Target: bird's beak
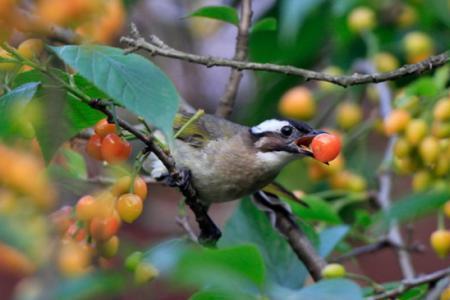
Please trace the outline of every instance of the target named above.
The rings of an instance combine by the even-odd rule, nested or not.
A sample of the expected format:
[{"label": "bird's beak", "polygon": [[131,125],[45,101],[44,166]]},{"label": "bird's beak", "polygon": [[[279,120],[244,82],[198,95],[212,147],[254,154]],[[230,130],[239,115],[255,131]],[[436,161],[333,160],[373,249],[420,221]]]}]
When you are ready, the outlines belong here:
[{"label": "bird's beak", "polygon": [[313,152],[311,151],[310,146],[313,139],[318,135],[326,132],[322,130],[314,130],[308,134],[302,136],[294,141],[296,147],[299,154],[300,154],[314,158]]}]

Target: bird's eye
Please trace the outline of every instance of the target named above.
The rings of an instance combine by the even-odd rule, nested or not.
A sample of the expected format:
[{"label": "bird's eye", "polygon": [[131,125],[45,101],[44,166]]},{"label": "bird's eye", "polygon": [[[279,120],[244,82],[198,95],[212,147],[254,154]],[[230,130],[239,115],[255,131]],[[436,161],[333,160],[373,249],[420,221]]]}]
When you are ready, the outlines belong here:
[{"label": "bird's eye", "polygon": [[292,133],[293,132],[293,128],[290,126],[283,126],[281,129],[281,133],[285,136],[290,136]]}]

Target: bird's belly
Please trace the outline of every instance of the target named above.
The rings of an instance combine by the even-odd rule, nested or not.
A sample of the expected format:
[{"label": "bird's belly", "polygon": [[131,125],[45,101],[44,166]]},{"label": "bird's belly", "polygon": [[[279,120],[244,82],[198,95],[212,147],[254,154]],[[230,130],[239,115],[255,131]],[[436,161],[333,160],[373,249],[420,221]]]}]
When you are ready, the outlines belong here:
[{"label": "bird's belly", "polygon": [[236,153],[222,149],[218,150],[214,149],[217,152],[213,155],[206,152],[202,153],[198,152],[193,153],[183,149],[184,145],[180,145],[175,158],[177,165],[190,169],[192,176],[192,182],[198,193],[201,200],[206,203],[222,202],[235,200],[254,192],[270,183],[276,176],[278,172],[269,172],[257,164],[251,161],[251,157],[245,158],[241,157],[242,153]]}]

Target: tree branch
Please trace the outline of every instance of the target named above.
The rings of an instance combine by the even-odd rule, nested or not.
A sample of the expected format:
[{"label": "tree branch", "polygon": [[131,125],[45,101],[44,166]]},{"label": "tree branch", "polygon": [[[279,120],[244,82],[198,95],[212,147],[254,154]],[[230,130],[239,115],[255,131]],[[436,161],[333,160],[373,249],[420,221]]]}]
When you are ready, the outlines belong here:
[{"label": "tree branch", "polygon": [[367,298],[367,300],[393,299],[400,295],[406,291],[420,285],[425,284],[430,284],[434,283],[447,276],[450,276],[450,268],[446,268],[432,273],[417,277],[418,278],[407,279],[403,280],[399,286],[394,289],[384,292],[384,293]]},{"label": "tree branch", "polygon": [[[190,181],[191,180],[186,180],[185,174],[176,169],[175,163],[172,157],[163,151],[155,142],[152,136],[146,136],[127,122],[121,119],[116,117],[117,122],[120,127],[132,133],[135,137],[143,142],[147,147],[149,151],[153,152],[164,165],[169,172],[169,176],[173,179],[180,191],[184,196],[186,202],[193,212],[199,225],[201,233],[199,238],[199,242],[205,245],[214,246],[220,236],[220,231],[208,215],[206,208],[197,198],[197,194]],[[96,99],[89,102],[90,106],[104,113],[109,119],[113,119],[114,117],[113,113],[108,108],[108,104],[102,101],[103,100]]]},{"label": "tree branch", "polygon": [[122,37],[121,42],[125,43],[130,47],[125,51],[132,52],[141,49],[150,52],[151,55],[156,55],[178,59],[211,67],[215,66],[230,67],[239,70],[253,70],[266,71],[298,76],[310,80],[327,81],[345,87],[355,85],[370,83],[375,83],[402,78],[411,75],[417,75],[437,68],[446,64],[449,60],[449,55],[448,51],[435,56],[432,56],[425,60],[416,64],[406,65],[394,71],[385,73],[363,74],[355,74],[348,76],[335,76],[328,74],[300,68],[288,65],[281,65],[266,63],[262,63],[246,62],[210,56],[204,56],[183,52],[170,47],[157,37],[151,34],[149,41],[147,41],[138,35],[135,26],[131,30],[131,37]]},{"label": "tree branch", "polygon": [[[248,45],[248,36],[249,30],[251,23],[252,11],[251,4],[251,0],[243,0],[241,6],[241,19],[239,25],[236,46],[234,60],[239,61],[243,61],[247,59]],[[232,68],[228,83],[226,87],[225,92],[221,99],[220,99],[218,107],[216,111],[216,115],[225,118],[229,116],[232,112],[237,93],[238,88],[243,75],[241,70]]]},{"label": "tree branch", "polygon": [[[390,238],[384,238],[374,243],[355,248],[347,253],[332,259],[333,262],[341,262],[357,257],[361,255],[372,253],[386,248],[391,247],[395,249],[403,248],[388,239]],[[419,244],[415,244],[403,250],[414,252],[423,252],[423,245]]]}]

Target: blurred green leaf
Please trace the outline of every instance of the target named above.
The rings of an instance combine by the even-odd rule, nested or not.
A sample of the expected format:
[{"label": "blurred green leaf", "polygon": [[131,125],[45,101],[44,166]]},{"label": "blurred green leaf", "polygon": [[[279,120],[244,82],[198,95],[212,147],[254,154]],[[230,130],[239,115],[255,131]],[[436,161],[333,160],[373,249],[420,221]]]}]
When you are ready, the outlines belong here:
[{"label": "blurred green leaf", "polygon": [[291,249],[288,243],[278,232],[274,230],[266,215],[260,211],[254,206],[249,198],[245,198],[240,202],[239,206],[228,221],[223,231],[223,235],[219,243],[220,247],[252,243],[257,246],[264,260],[267,271],[268,279],[275,284],[295,289],[302,286],[307,274],[306,269]]},{"label": "blurred green leaf", "polygon": [[148,122],[161,129],[168,139],[172,139],[172,121],[178,109],[179,97],[177,91],[168,77],[155,65],[143,57],[135,54],[125,55],[121,49],[104,46],[81,45],[83,46],[73,46],[51,47],[55,54],[85,78],[115,101],[137,115],[141,116]]},{"label": "blurred green leaf", "polygon": [[187,251],[193,247],[186,240],[178,239],[173,239],[161,243],[152,247],[144,253],[142,260],[155,266],[158,270],[162,276],[169,276],[174,272],[178,262],[181,256]]},{"label": "blurred green leaf", "polygon": [[245,290],[253,286],[262,287],[265,282],[265,269],[263,260],[257,248],[253,245],[242,245],[238,246],[230,247],[219,249],[214,249],[198,248],[192,249],[183,254],[177,264],[175,271],[174,278],[178,282],[192,286],[211,286],[226,290],[231,289],[240,289]]},{"label": "blurred green leaf", "polygon": [[292,204],[293,213],[301,219],[304,220],[309,220],[324,221],[330,223],[336,224],[342,222],[340,218],[331,205],[319,197],[312,195],[304,195],[301,199],[309,205],[306,207],[293,203]]},{"label": "blurred green leaf", "polygon": [[426,293],[428,290],[428,285],[426,284],[424,284],[417,287],[412,288],[402,294],[398,297],[398,300],[408,300],[419,299],[423,299],[423,297]]},{"label": "blurred green leaf", "polygon": [[429,9],[433,12],[435,16],[439,18],[447,27],[450,27],[450,5],[448,1],[444,0],[429,0],[427,7]]},{"label": "blurred green leaf", "polygon": [[450,73],[450,69],[449,65],[446,65],[436,70],[436,72],[433,77],[434,83],[438,90],[440,90],[444,89],[449,81]]},{"label": "blurred green leaf", "polygon": [[319,255],[325,258],[330,255],[339,242],[341,242],[349,231],[350,227],[345,225],[341,225],[322,230],[319,235],[320,241],[318,251]]},{"label": "blurred green leaf", "polygon": [[90,273],[82,277],[63,280],[62,282],[58,282],[58,285],[53,290],[48,287],[49,291],[45,291],[50,295],[47,299],[61,299],[72,300],[93,299],[97,299],[101,296],[116,295],[127,286],[123,274],[108,272],[97,272],[93,273]]},{"label": "blurred green leaf", "polygon": [[222,21],[238,26],[239,20],[238,14],[235,8],[227,6],[205,6],[207,7],[202,7],[194,12],[188,15],[188,17],[203,17]]},{"label": "blurred green leaf", "polygon": [[24,115],[26,106],[30,103],[36,92],[39,85],[39,83],[35,82],[29,82],[31,83],[26,83],[20,86],[0,97],[0,138],[8,138],[15,137],[19,133],[20,135],[20,130],[23,125],[23,115]]},{"label": "blurred green leaf", "polygon": [[68,174],[76,178],[81,179],[86,179],[87,177],[87,171],[85,161],[82,155],[77,152],[70,149],[63,149],[62,153],[65,160],[62,165],[64,169],[68,172]]},{"label": "blurred green leaf", "polygon": [[450,197],[450,191],[447,187],[446,189],[434,189],[421,193],[413,194],[393,203],[389,210],[381,214],[380,218],[383,225],[388,225],[390,221],[396,220],[402,222],[420,217],[435,211],[441,207]]},{"label": "blurred green leaf", "polygon": [[260,20],[253,25],[251,29],[251,32],[252,34],[256,32],[265,31],[276,31],[277,29],[277,21],[276,19],[272,17],[268,17]]},{"label": "blurred green leaf", "polygon": [[305,0],[301,1],[295,0],[282,0],[280,6],[280,37],[283,42],[287,43],[296,38],[306,16],[315,8],[322,4],[323,0]]},{"label": "blurred green leaf", "polygon": [[72,95],[68,94],[67,97],[67,104],[64,109],[63,114],[64,118],[62,121],[68,123],[70,137],[75,135],[84,129],[94,126],[101,119],[105,118],[104,114],[92,108],[88,105],[76,99]]},{"label": "blurred green leaf", "polygon": [[40,72],[34,69],[29,71],[19,73],[14,79],[12,83],[12,87],[15,88],[19,86],[23,85],[27,83],[31,83],[42,82],[43,76]]},{"label": "blurred green leaf", "polygon": [[362,291],[360,287],[352,281],[345,279],[334,279],[330,280],[323,280],[319,282],[304,288],[297,292],[292,293],[289,297],[283,299],[290,300],[312,300],[310,299],[319,300],[344,299],[347,300],[360,300],[364,299]]},{"label": "blurred green leaf", "polygon": [[200,291],[196,293],[190,298],[188,299],[193,300],[233,300],[237,299],[242,300],[255,300],[262,299],[254,295],[247,294],[241,293],[237,293],[236,291],[232,291],[214,290],[210,289],[212,290],[206,290]]}]

